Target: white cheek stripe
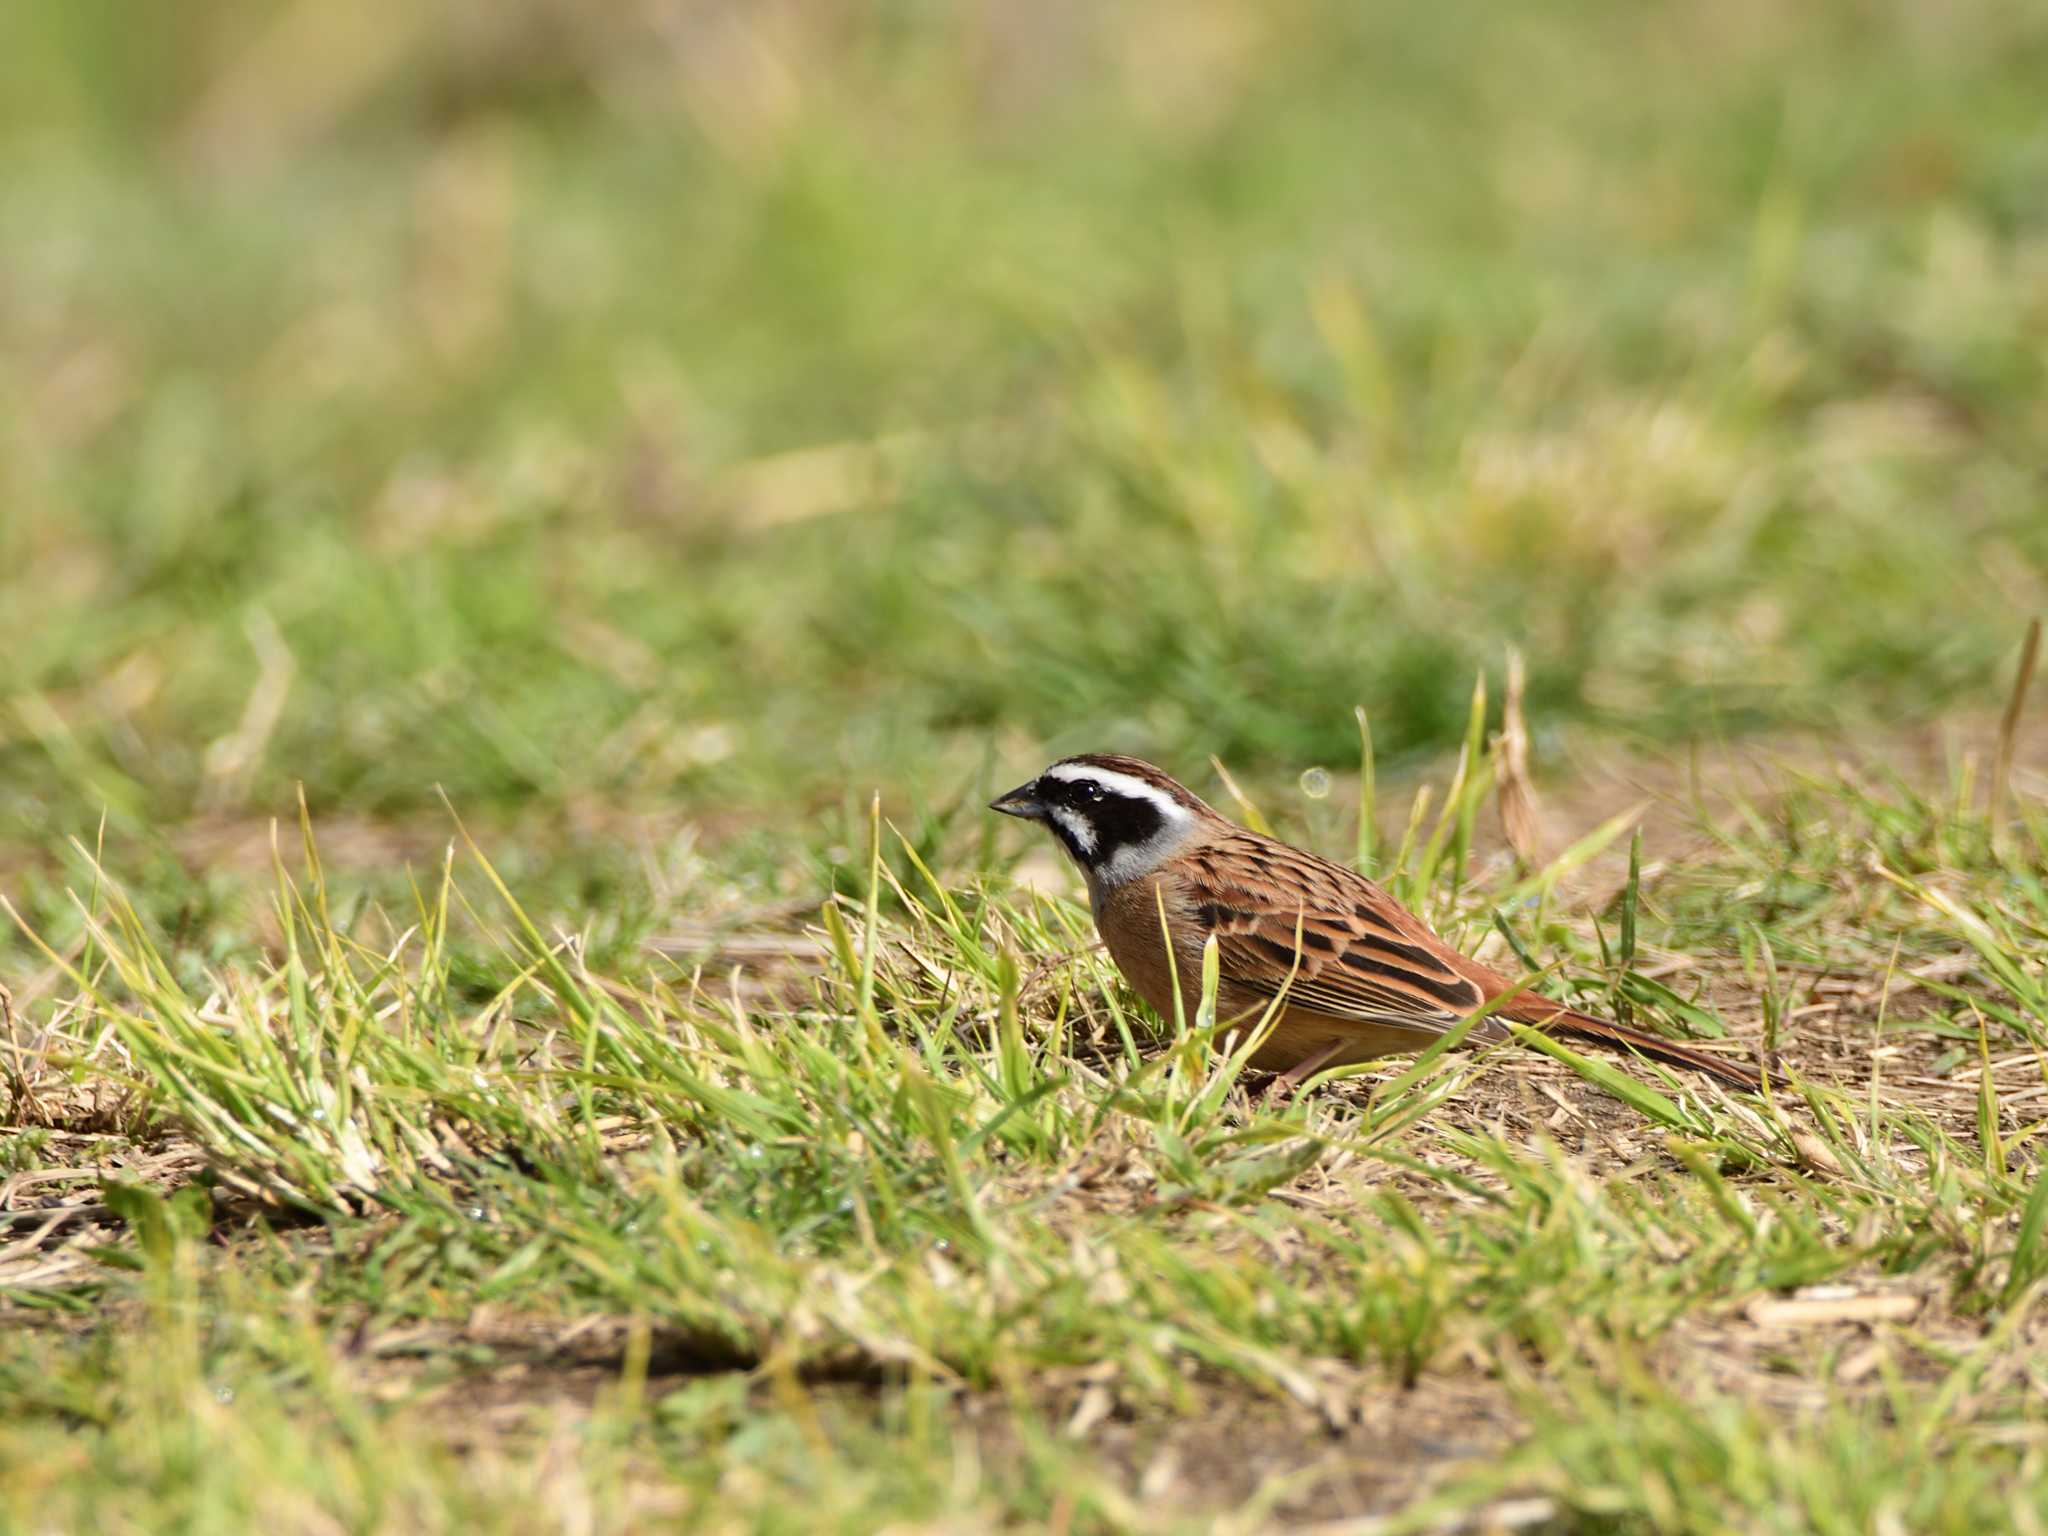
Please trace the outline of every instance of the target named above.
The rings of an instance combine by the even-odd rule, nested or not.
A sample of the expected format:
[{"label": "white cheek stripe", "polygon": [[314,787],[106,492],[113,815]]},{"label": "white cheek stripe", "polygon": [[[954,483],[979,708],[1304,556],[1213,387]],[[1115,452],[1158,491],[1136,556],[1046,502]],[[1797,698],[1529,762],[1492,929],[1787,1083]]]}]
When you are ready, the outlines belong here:
[{"label": "white cheek stripe", "polygon": [[1065,807],[1052,807],[1050,813],[1067,832],[1079,848],[1085,853],[1093,853],[1096,845],[1096,831],[1085,817]]}]

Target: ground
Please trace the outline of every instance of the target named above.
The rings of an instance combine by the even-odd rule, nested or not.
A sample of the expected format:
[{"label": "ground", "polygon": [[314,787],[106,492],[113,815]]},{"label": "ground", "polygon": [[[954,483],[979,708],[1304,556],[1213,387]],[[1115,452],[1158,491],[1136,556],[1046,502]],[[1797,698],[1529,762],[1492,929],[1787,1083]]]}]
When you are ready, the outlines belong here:
[{"label": "ground", "polygon": [[[0,1285],[24,1331],[10,1361],[15,1475],[63,1529],[88,1507],[60,1470],[88,1453],[160,1494],[170,1448],[264,1473],[255,1491],[185,1472],[209,1509],[397,1525],[447,1516],[453,1488],[499,1525],[673,1517],[777,1526],[793,1499],[839,1523],[1334,1530],[1560,1527],[1613,1520],[1701,1528],[2024,1519],[2040,1457],[2048,1245],[2035,1175],[2047,1087],[2032,959],[1993,940],[2043,921],[2028,867],[1992,856],[1982,816],[1948,802],[1801,778],[1791,743],[1706,770],[1699,802],[1656,798],[1664,765],[1607,761],[1543,817],[1652,796],[1636,880],[1610,846],[1529,907],[1506,848],[1478,838],[1479,888],[1431,889],[1467,943],[1495,911],[1599,998],[1776,1048],[1771,1099],[1513,1051],[1372,1070],[1277,1106],[1201,1047],[1125,1055],[1117,1021],[1139,1022],[1066,897],[894,882],[819,923],[771,910],[609,975],[510,916],[469,918],[509,952],[503,985],[450,974],[462,882],[399,934],[366,908],[349,934],[331,926],[305,864],[287,860],[285,935],[271,963],[185,988],[105,886],[90,953],[56,954],[17,991]],[[1679,947],[1703,911],[1720,932],[1742,912],[1758,945],[1748,967]],[[1637,947],[1600,968],[1593,932],[1634,902]],[[481,902],[492,874],[475,849],[460,861]],[[1904,740],[1874,745],[1874,760],[1911,763]]]},{"label": "ground", "polygon": [[[84,1],[0,13],[0,1441],[0,1531],[1775,1531],[2036,1531],[2046,1525],[2048,734],[2027,635],[2048,602],[2048,235],[2044,17],[1997,0],[1650,8],[1139,0],[1124,6],[535,0],[438,7],[248,0],[161,11]],[[1277,1102],[1198,1019],[1152,1018],[1104,961],[1056,852],[982,806],[1055,755],[1113,748],[1158,760],[1229,812],[1376,873],[1460,943],[1582,1005],[1771,1064],[1765,1097],[1534,1046],[1372,1066]]]}]

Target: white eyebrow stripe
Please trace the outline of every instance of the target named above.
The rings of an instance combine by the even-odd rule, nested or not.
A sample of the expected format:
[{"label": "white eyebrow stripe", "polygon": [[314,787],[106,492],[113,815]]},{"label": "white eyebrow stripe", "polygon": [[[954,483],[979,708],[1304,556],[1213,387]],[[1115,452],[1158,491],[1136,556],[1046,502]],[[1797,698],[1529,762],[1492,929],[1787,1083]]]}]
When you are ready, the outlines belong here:
[{"label": "white eyebrow stripe", "polygon": [[1066,782],[1092,782],[1101,784],[1105,789],[1131,798],[1147,801],[1158,807],[1169,820],[1186,819],[1189,814],[1186,808],[1156,786],[1134,776],[1081,763],[1060,763],[1046,770],[1046,776]]}]

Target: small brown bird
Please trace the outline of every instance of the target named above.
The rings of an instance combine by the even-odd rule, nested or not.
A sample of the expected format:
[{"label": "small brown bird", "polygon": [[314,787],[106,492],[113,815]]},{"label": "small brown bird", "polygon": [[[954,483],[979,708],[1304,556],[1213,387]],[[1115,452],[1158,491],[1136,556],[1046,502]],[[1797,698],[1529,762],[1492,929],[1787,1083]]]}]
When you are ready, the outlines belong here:
[{"label": "small brown bird", "polygon": [[[1513,981],[1450,947],[1379,885],[1348,868],[1234,824],[1158,768],[1128,756],[1090,754],[1067,758],[991,803],[996,811],[1044,823],[1086,876],[1093,914],[1107,951],[1141,997],[1171,1019],[1176,975],[1189,1019],[1199,1000],[1202,950],[1213,934],[1219,950],[1218,1017],[1255,1021],[1280,997],[1279,1017],[1251,1064],[1282,1073],[1282,1092],[1324,1067],[1420,1049],[1514,987]],[[1597,1019],[1533,992],[1521,990],[1469,1033],[1469,1043],[1511,1040],[1500,1018],[1633,1051],[1753,1091],[1759,1082],[1752,1070],[1706,1051]]]}]

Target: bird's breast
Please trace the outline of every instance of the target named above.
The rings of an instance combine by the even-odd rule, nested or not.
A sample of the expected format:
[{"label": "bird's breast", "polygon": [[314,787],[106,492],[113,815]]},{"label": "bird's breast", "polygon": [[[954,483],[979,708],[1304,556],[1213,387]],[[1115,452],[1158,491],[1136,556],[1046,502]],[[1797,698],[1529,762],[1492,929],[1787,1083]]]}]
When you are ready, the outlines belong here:
[{"label": "bird's breast", "polygon": [[1096,893],[1092,902],[1099,933],[1114,963],[1141,997],[1165,1018],[1172,1019],[1176,985],[1190,1017],[1199,998],[1202,944],[1206,933],[1177,882],[1167,877],[1141,877]]}]

